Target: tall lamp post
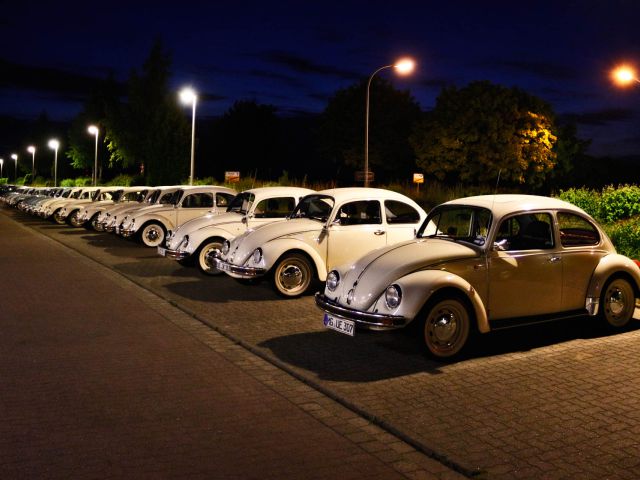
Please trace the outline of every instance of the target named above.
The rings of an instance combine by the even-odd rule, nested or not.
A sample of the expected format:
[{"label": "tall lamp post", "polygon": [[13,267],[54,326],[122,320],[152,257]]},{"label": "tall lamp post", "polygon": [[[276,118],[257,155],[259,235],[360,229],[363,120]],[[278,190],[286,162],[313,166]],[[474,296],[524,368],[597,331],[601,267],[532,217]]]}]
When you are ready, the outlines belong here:
[{"label": "tall lamp post", "polygon": [[95,186],[97,186],[97,178],[98,172],[97,174],[98,162],[97,163],[98,155],[98,141],[99,131],[98,127],[94,125],[90,125],[88,128],[88,132],[93,135],[95,135],[95,148],[94,161],[93,184]]},{"label": "tall lamp post", "polygon": [[189,185],[193,185],[194,173],[194,158],[195,136],[195,125],[196,111],[197,95],[195,91],[191,88],[184,88],[180,93],[180,98],[183,104],[192,104],[192,121],[191,144],[190,172]]},{"label": "tall lamp post", "polygon": [[35,179],[35,154],[36,150],[35,146],[29,146],[27,149],[28,152],[32,154],[32,180],[31,178],[32,184]]},{"label": "tall lamp post", "polygon": [[364,186],[369,187],[369,122],[370,98],[370,87],[373,79],[376,74],[385,69],[394,68],[399,75],[407,75],[413,72],[415,68],[415,60],[408,58],[404,58],[399,60],[394,64],[383,66],[374,71],[369,78],[366,91],[366,103],[365,126],[365,153],[364,176]]},{"label": "tall lamp post", "polygon": [[612,80],[619,86],[626,87],[634,83],[640,83],[640,81],[637,77],[635,70],[632,66],[626,65],[621,65],[612,70],[611,75]]},{"label": "tall lamp post", "polygon": [[59,141],[56,139],[51,139],[48,143],[49,148],[53,149],[54,151],[54,187],[57,187],[57,156],[59,145]]},{"label": "tall lamp post", "polygon": [[2,171],[3,167],[4,159],[0,158],[0,178],[3,178]]},{"label": "tall lamp post", "polygon": [[11,158],[15,160],[15,180],[17,184],[17,169],[18,159],[18,155],[14,153],[15,154],[11,154]]}]

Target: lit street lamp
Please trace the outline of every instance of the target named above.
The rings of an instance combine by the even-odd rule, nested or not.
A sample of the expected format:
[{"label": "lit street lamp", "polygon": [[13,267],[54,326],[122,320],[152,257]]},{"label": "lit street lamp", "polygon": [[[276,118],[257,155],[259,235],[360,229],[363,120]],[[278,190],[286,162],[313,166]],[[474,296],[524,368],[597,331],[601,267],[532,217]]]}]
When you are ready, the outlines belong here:
[{"label": "lit street lamp", "polygon": [[94,125],[90,125],[88,128],[88,132],[93,135],[95,135],[95,147],[94,164],[93,181],[93,185],[97,187],[97,172],[98,164],[97,160],[98,156],[98,141],[99,131],[98,127]]},{"label": "lit street lamp", "polygon": [[633,83],[640,83],[640,80],[638,79],[634,68],[628,65],[622,65],[615,68],[611,73],[611,77],[614,82],[621,87],[625,87],[630,85]]},{"label": "lit street lamp", "polygon": [[17,183],[17,169],[18,159],[18,155],[14,153],[15,154],[11,154],[11,158],[15,160],[15,179],[14,179]]},{"label": "lit street lamp", "polygon": [[184,88],[180,93],[180,98],[183,104],[192,104],[192,124],[191,147],[190,172],[189,185],[193,185],[194,173],[194,158],[195,136],[195,126],[196,110],[197,96],[194,90],[190,88]]},{"label": "lit street lamp", "polygon": [[0,159],[0,178],[3,178],[2,172],[4,160],[1,157]]},{"label": "lit street lamp", "polygon": [[32,180],[31,178],[32,184],[35,179],[35,156],[36,148],[33,146],[29,146],[27,149],[28,152],[32,154]]},{"label": "lit street lamp", "polygon": [[364,187],[369,187],[369,160],[368,156],[369,146],[368,148],[369,128],[370,92],[370,86],[375,75],[382,70],[390,68],[394,68],[399,75],[409,75],[415,68],[415,61],[409,58],[399,59],[395,64],[383,66],[374,71],[369,78],[366,91],[366,106],[365,129],[365,154],[364,177]]},{"label": "lit street lamp", "polygon": [[51,139],[48,143],[49,148],[53,149],[55,151],[54,158],[54,187],[57,187],[57,156],[59,145],[59,141],[55,139]]}]

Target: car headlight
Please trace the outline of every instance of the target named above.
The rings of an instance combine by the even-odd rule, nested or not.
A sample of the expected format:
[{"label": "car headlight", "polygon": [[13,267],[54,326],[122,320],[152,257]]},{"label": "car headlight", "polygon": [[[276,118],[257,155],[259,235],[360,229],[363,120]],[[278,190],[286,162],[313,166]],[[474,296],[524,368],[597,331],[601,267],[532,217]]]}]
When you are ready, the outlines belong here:
[{"label": "car headlight", "polygon": [[223,255],[227,255],[229,253],[230,247],[230,243],[227,239],[223,244],[222,249],[222,253]]},{"label": "car headlight", "polygon": [[255,264],[259,264],[262,259],[262,257],[263,253],[261,248],[257,248],[253,253],[253,261]]},{"label": "car headlight", "polygon": [[340,277],[337,271],[333,270],[327,275],[326,285],[329,291],[335,291],[338,286],[340,282]]},{"label": "car headlight", "polygon": [[395,309],[400,305],[402,297],[402,293],[400,287],[397,285],[390,285],[385,292],[385,301],[387,306],[391,309]]}]

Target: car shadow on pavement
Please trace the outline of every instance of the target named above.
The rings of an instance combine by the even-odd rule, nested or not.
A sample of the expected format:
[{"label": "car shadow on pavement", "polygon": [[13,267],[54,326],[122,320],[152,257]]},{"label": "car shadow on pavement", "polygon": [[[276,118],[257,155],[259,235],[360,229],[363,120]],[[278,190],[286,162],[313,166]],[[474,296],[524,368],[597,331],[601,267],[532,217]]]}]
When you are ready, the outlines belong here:
[{"label": "car shadow on pavement", "polygon": [[240,302],[245,301],[272,301],[281,299],[270,287],[267,282],[261,282],[251,285],[244,285],[226,275],[218,276],[206,276],[202,274],[196,269],[182,269],[185,270],[191,270],[198,277],[195,281],[183,282],[176,282],[167,284],[165,288],[173,294],[185,299],[216,304],[236,301]]}]

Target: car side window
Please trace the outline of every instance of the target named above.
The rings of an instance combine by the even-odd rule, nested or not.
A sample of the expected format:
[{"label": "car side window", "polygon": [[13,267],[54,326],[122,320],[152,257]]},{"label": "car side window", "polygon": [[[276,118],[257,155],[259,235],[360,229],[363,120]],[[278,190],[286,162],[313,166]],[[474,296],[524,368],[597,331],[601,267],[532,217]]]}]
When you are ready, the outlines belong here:
[{"label": "car side window", "polygon": [[336,218],[340,223],[342,225],[354,225],[377,224],[382,224],[381,215],[380,202],[376,200],[370,200],[368,201],[356,201],[347,203],[341,206],[337,214]]},{"label": "car side window", "polygon": [[502,244],[503,249],[508,251],[519,250],[550,249],[554,246],[552,222],[551,215],[547,213],[528,213],[511,217],[502,221],[498,230],[496,242]]},{"label": "car side window", "polygon": [[291,213],[295,206],[295,199],[291,197],[282,197],[278,198],[272,198],[263,200],[258,203],[255,208],[254,213],[254,218],[285,218]]},{"label": "car side window", "polygon": [[566,212],[559,212],[557,216],[560,233],[560,241],[563,247],[584,246],[596,245],[600,243],[600,236],[595,226],[584,218],[575,214]]},{"label": "car side window", "polygon": [[227,208],[234,196],[234,195],[223,193],[216,193],[216,203],[217,207],[222,208]]},{"label": "car side window", "polygon": [[420,222],[420,214],[415,208],[403,202],[392,200],[385,200],[384,204],[386,217],[388,224],[414,224]]},{"label": "car side window", "polygon": [[208,193],[194,193],[186,196],[182,202],[182,208],[209,208],[213,207],[213,198],[212,194]]}]

